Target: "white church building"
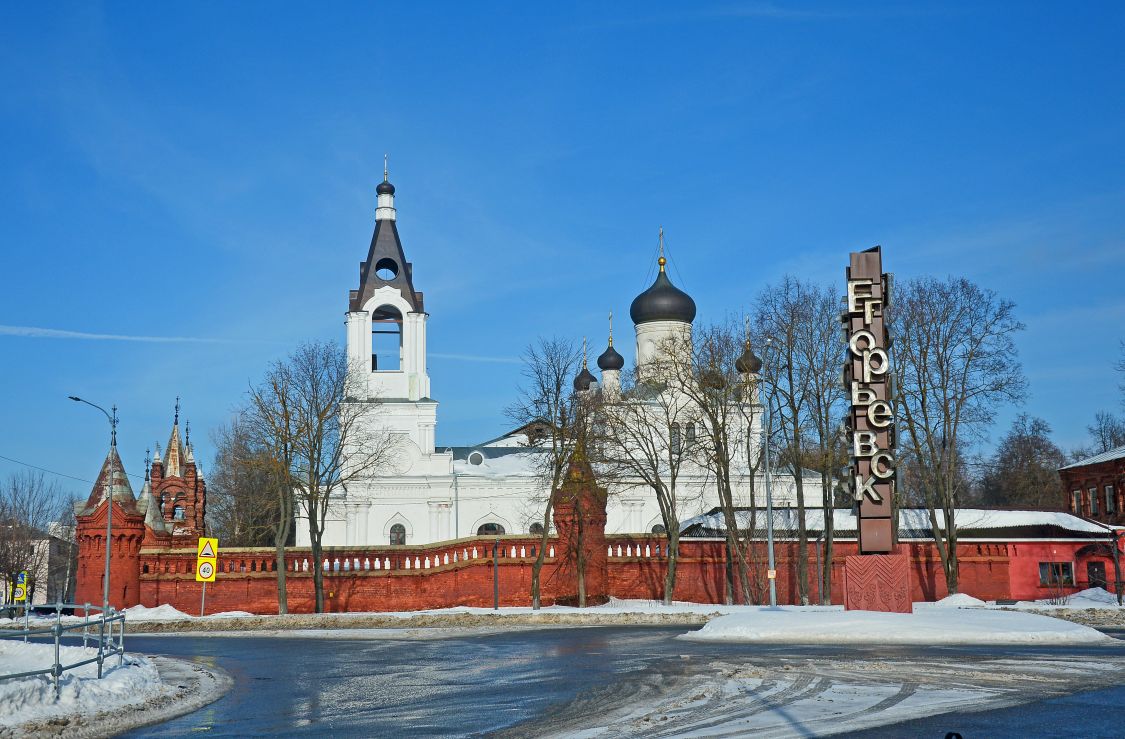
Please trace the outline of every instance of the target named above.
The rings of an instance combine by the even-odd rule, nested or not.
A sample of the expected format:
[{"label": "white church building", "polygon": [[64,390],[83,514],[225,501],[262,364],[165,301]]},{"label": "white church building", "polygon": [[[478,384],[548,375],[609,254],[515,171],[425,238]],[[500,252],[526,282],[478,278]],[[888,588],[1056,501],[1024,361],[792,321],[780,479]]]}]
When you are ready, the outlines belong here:
[{"label": "white church building", "polygon": [[[435,447],[438,403],[432,396],[427,366],[427,321],[423,293],[415,289],[412,264],[406,260],[397,225],[394,203],[395,187],[385,178],[377,187],[376,222],[366,261],[361,262],[359,288],[350,292],[346,316],[347,350],[350,366],[362,368],[361,394],[378,404],[370,419],[399,440],[395,470],[349,483],[326,517],[324,546],[357,546],[387,544],[422,544],[481,534],[539,534],[548,492],[536,472],[536,445],[549,429],[536,423],[472,446]],[[697,308],[691,297],[670,283],[661,254],[659,272],[653,285],[634,300],[630,312],[635,327],[638,374],[660,363],[669,339],[689,339]],[[664,530],[653,491],[638,483],[609,485],[607,533],[644,533]],[[680,477],[681,521],[719,505],[712,477],[705,470],[685,465]],[[617,392],[624,362],[611,344],[597,360],[601,382],[585,368],[575,380],[575,390]],[[775,472],[771,477],[774,506],[794,506],[795,488],[791,475]],[[818,474],[805,476],[806,504],[819,507],[822,497]],[[751,505],[749,471],[733,483],[736,504]],[[761,411],[744,415],[753,426],[740,432],[761,440]],[[765,483],[760,471],[754,485],[757,506],[764,505]],[[307,527],[303,522],[296,527],[298,547],[309,545]]]}]

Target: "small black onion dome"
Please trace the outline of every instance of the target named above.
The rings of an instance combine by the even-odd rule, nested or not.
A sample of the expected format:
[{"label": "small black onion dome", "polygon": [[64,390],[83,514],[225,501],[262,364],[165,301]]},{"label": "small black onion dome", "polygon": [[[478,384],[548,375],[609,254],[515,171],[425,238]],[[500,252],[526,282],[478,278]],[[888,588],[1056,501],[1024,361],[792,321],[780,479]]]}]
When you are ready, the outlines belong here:
[{"label": "small black onion dome", "polygon": [[377,194],[380,195],[386,194],[393,195],[395,192],[395,188],[389,181],[385,180],[379,184],[376,189]]},{"label": "small black onion dome", "polygon": [[673,285],[668,278],[661,263],[661,270],[652,286],[636,297],[631,304],[630,313],[634,325],[658,321],[674,321],[691,323],[696,315],[696,304],[690,296]]},{"label": "small black onion dome", "polygon": [[576,391],[587,391],[593,383],[596,383],[596,379],[592,373],[584,366],[580,373],[574,378],[573,386]]},{"label": "small black onion dome", "polygon": [[762,367],[762,361],[751,350],[749,343],[747,343],[743,354],[736,360],[735,365],[737,371],[741,374],[754,374],[759,372]]},{"label": "small black onion dome", "polygon": [[597,365],[602,371],[611,370],[621,370],[625,364],[625,360],[614,348],[611,343],[606,350],[597,359]]}]

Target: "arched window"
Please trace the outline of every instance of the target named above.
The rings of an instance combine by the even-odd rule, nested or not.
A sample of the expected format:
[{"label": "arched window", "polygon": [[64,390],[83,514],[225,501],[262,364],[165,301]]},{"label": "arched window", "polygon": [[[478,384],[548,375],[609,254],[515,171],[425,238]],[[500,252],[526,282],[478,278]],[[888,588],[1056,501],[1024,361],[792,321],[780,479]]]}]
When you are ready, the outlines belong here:
[{"label": "arched window", "polygon": [[180,521],[185,520],[185,510],[181,505],[176,505],[173,509],[173,520]]},{"label": "arched window", "polygon": [[165,507],[167,500],[167,494],[161,494],[159,502],[159,509],[162,516],[165,514]]},{"label": "arched window", "polygon": [[481,525],[477,531],[477,536],[501,535],[506,533],[504,527],[497,523],[490,522]]},{"label": "arched window", "polygon": [[391,371],[401,369],[402,355],[402,330],[403,318],[401,312],[396,307],[384,305],[377,308],[371,312],[372,354],[372,371]]},{"label": "arched window", "polygon": [[406,530],[404,525],[395,523],[390,529],[390,545],[406,545]]},{"label": "arched window", "polygon": [[533,523],[529,528],[529,533],[535,535],[542,535],[544,531],[544,526],[540,523]]},{"label": "arched window", "polygon": [[680,428],[678,423],[673,423],[670,430],[670,440],[671,450],[673,454],[679,454],[682,448],[681,441]]},{"label": "arched window", "polygon": [[686,440],[689,445],[696,440],[696,428],[695,423],[691,422],[686,425]]},{"label": "arched window", "polygon": [[663,535],[667,533],[666,527],[662,524],[656,524],[651,528],[651,533],[659,535]]}]

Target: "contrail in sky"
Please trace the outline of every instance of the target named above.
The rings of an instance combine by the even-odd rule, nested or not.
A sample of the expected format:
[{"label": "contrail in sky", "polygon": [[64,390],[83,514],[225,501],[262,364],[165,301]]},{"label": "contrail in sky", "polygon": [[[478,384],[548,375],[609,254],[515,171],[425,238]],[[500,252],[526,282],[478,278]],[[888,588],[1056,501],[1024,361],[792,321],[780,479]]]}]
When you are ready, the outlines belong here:
[{"label": "contrail in sky", "polygon": [[473,362],[505,363],[510,364],[521,364],[522,360],[515,358],[499,356],[486,356],[459,354],[436,353],[430,352],[429,357],[434,358]]},{"label": "contrail in sky", "polygon": [[31,338],[70,339],[87,340],[147,342],[152,343],[235,343],[234,340],[211,338],[164,336],[143,336],[93,333],[36,327],[0,325],[0,335],[16,336]]},{"label": "contrail in sky", "polygon": [[[5,335],[32,338],[67,339],[105,341],[122,341],[160,343],[246,343],[230,339],[169,336],[150,336],[106,334],[36,327],[0,325],[0,335]],[[464,354],[432,353],[428,354],[432,358],[460,361],[514,364],[522,364],[522,359],[500,356],[487,356]]]}]

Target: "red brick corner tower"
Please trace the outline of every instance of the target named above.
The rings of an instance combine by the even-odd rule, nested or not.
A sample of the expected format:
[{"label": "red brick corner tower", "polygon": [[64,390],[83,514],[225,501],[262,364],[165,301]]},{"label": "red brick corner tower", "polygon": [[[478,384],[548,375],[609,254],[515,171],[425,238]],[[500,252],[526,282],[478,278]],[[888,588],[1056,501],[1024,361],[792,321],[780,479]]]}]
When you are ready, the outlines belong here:
[{"label": "red brick corner tower", "polygon": [[553,516],[558,537],[559,553],[555,572],[549,577],[552,588],[556,594],[555,602],[562,605],[579,605],[579,577],[583,578],[586,597],[585,605],[598,605],[608,601],[608,566],[605,534],[607,490],[598,486],[583,446],[579,445],[572,455],[562,484],[556,492]]},{"label": "red brick corner tower", "polygon": [[151,468],[151,496],[165,528],[172,536],[172,546],[194,546],[196,539],[205,534],[206,484],[196,462],[190,440],[190,424],[182,441],[178,422],[180,405],[177,397],[173,427],[163,458],[158,444]]},{"label": "red brick corner tower", "polygon": [[140,550],[145,534],[145,513],[139,510],[114,441],[86,503],[75,504],[76,538],[79,549],[75,596],[75,603],[103,604],[103,597],[106,543],[106,520],[110,510],[108,503],[112,499],[111,541],[110,546],[110,605],[118,609],[134,606],[140,602]]}]

